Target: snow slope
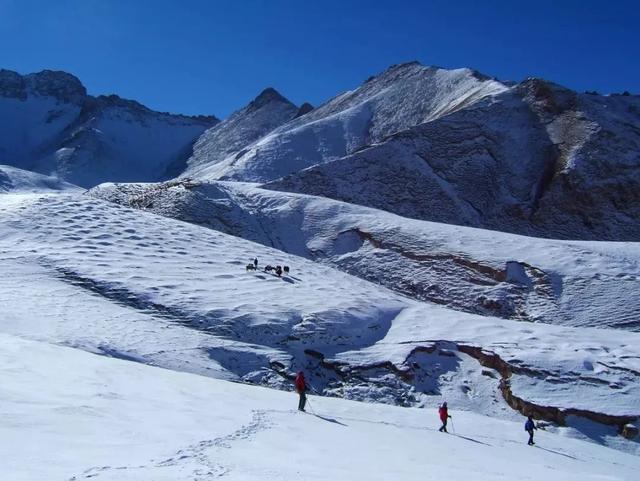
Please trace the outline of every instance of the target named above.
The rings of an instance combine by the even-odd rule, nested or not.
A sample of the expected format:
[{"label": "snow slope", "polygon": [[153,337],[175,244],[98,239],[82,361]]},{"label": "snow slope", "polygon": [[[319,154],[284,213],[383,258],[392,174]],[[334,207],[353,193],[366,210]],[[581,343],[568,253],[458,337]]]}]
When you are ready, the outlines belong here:
[{"label": "snow slope", "polygon": [[82,189],[71,184],[62,181],[56,177],[50,176],[46,176],[0,164],[0,193],[12,192],[13,193],[40,193],[66,191],[81,191]]},{"label": "snow slope", "polygon": [[63,72],[47,71],[22,76],[12,71],[0,70],[0,163],[48,174],[54,173],[62,179],[87,187],[109,180],[135,181],[168,179],[182,172],[194,142],[204,130],[218,121],[213,117],[191,117],[155,112],[135,102],[122,99],[114,95],[93,97],[86,94],[86,89],[76,77]]},{"label": "snow slope", "polygon": [[[463,108],[485,97],[504,91],[506,86],[469,69],[446,70],[435,67],[426,67],[415,62],[391,67],[381,74],[371,78],[355,90],[343,93],[316,109],[281,126],[257,141],[246,145],[238,155],[231,155],[223,159],[216,157],[207,165],[201,165],[196,176],[200,179],[228,179],[248,181],[269,181],[316,164],[342,157],[398,131],[439,118]],[[207,139],[203,138],[198,144],[204,150]]]},{"label": "snow slope", "polygon": [[[0,268],[12,276],[0,279],[0,301],[3,306],[3,332],[185,371],[279,387],[288,386],[290,374],[303,366],[318,389],[327,395],[413,406],[435,406],[445,397],[457,407],[507,419],[517,418],[510,405],[534,412],[539,417],[578,426],[572,415],[606,424],[620,424],[638,417],[639,334],[620,330],[563,327],[476,316],[413,300],[329,267],[267,247],[201,227],[122,207],[79,194],[45,195],[0,195]],[[291,274],[282,278],[263,272],[246,273],[243,266],[255,256],[265,263],[292,266]],[[598,427],[597,440],[634,452],[637,443],[629,442],[619,447],[614,427]],[[23,308],[29,298],[29,311]]]},{"label": "snow slope", "polygon": [[609,327],[639,331],[640,299],[635,294],[640,288],[640,252],[638,244],[559,241],[534,238],[408,219],[381,211],[312,196],[273,192],[249,184],[229,183],[198,184],[198,182],[160,184],[103,185],[91,190],[90,195],[206,226],[310,259],[321,261],[416,299],[430,301],[460,310],[486,315],[579,327]]},{"label": "snow slope", "polygon": [[3,421],[0,427],[0,451],[5,479],[16,481],[67,480],[168,481],[224,479],[241,480],[321,479],[350,480],[424,479],[425,473],[436,479],[465,480],[471,477],[478,480],[544,479],[549,480],[634,480],[640,465],[640,458],[569,437],[571,431],[556,433],[537,430],[537,447],[526,447],[522,423],[488,418],[475,414],[452,411],[455,434],[437,433],[437,415],[434,409],[419,410],[312,397],[309,404],[311,415],[294,412],[295,394],[252,387],[96,356],[76,350],[0,335],[0,369],[3,380]]},{"label": "snow slope", "polygon": [[386,210],[406,217],[553,238],[596,240],[640,240],[640,155],[640,96],[603,96],[577,93],[542,80],[530,79],[524,82],[451,114],[400,132],[382,142],[343,158],[294,173],[266,185],[270,188],[323,196]]}]

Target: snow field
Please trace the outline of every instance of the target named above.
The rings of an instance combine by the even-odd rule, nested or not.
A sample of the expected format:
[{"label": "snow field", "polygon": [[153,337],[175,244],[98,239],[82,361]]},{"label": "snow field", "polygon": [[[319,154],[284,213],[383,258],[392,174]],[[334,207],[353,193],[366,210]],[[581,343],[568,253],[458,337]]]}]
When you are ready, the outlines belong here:
[{"label": "snow field", "polygon": [[[83,194],[0,196],[0,266],[12,275],[0,279],[0,300],[5,307],[3,332],[175,369],[227,379],[243,379],[283,387],[286,383],[269,368],[274,360],[292,371],[313,362],[302,351],[309,348],[355,369],[390,361],[403,370],[416,360],[437,379],[424,380],[431,393],[414,392],[417,405],[434,406],[446,396],[459,407],[509,419],[518,418],[497,396],[497,377],[479,376],[480,365],[455,350],[456,342],[493,351],[507,361],[541,372],[541,377],[512,376],[514,394],[535,402],[615,414],[637,415],[638,384],[638,334],[608,329],[579,329],[506,320],[468,314],[405,298],[378,286],[323,265],[201,227],[100,201]],[[386,384],[398,382],[388,373],[366,372],[372,384],[343,386],[336,390],[321,376],[313,380],[336,396],[394,403]],[[291,265],[292,275],[281,278],[260,272],[248,274],[243,267],[255,256],[264,263]],[[407,359],[414,347],[431,347],[437,342],[449,343],[448,354]],[[608,444],[614,433],[598,437]],[[621,449],[636,450],[636,442]],[[28,311],[24,308],[25,298],[31,303]],[[450,353],[459,360],[450,363]]]},{"label": "snow field", "polygon": [[3,421],[0,425],[0,454],[3,460],[3,474],[13,481],[68,480],[168,481],[225,479],[236,480],[326,480],[446,479],[468,480],[471,472],[477,480],[632,480],[640,466],[640,458],[589,443],[538,430],[536,434],[537,447],[528,447],[522,421],[515,423],[452,410],[454,435],[438,433],[437,413],[432,409],[408,409],[310,396],[310,414],[296,413],[296,394],[248,386],[93,355],[81,351],[0,335],[0,370],[3,378],[2,401]]}]

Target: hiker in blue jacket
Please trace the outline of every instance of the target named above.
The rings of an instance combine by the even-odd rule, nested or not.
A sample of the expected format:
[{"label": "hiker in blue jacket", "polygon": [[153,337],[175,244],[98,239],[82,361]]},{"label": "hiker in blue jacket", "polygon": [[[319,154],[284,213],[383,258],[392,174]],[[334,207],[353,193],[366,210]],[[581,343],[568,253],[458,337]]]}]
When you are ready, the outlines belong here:
[{"label": "hiker in blue jacket", "polygon": [[534,432],[537,428],[531,416],[527,416],[529,417],[525,423],[525,429],[529,434],[528,446],[529,445],[533,445],[535,444],[533,440]]}]

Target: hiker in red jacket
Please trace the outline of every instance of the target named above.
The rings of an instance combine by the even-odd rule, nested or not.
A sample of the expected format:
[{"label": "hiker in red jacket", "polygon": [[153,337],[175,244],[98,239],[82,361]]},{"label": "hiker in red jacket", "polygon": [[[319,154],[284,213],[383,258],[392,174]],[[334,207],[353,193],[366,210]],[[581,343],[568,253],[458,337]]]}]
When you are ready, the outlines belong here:
[{"label": "hiker in red jacket", "polygon": [[299,395],[299,403],[298,410],[305,412],[306,396],[306,390],[307,388],[303,372],[299,371],[295,379],[295,387],[296,391]]},{"label": "hiker in red jacket", "polygon": [[439,431],[447,433],[448,432],[446,428],[448,418],[452,418],[451,417],[448,413],[448,409],[447,404],[445,401],[440,407],[438,411],[440,419],[443,423]]}]

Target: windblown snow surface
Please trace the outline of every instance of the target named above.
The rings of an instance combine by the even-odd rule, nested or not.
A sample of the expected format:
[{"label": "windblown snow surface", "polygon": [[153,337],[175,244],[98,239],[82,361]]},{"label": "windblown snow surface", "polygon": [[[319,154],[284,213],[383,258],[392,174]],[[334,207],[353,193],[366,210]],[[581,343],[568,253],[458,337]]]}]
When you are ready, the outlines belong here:
[{"label": "windblown snow surface", "polygon": [[537,447],[526,447],[522,424],[465,412],[453,412],[452,434],[438,433],[435,409],[411,409],[310,396],[308,415],[291,410],[296,401],[294,394],[243,385],[92,355],[84,352],[0,334],[0,371],[3,380],[0,452],[4,479],[15,481],[67,480],[166,481],[227,479],[232,480],[416,480],[420,479],[479,480],[636,480],[640,458],[554,432],[537,430]]},{"label": "windblown snow surface", "polygon": [[[594,459],[606,458],[613,479],[628,479],[636,459],[569,436],[637,453],[638,443],[618,437],[616,427],[589,420],[588,412],[632,419],[638,416],[640,334],[618,329],[579,328],[524,322],[466,313],[412,299],[329,266],[198,226],[73,193],[69,194],[5,194],[0,197],[0,264],[7,275],[0,279],[5,361],[5,378],[11,375],[15,404],[3,440],[33,434],[49,451],[49,466],[32,462],[33,442],[25,448],[15,441],[4,444],[16,479],[42,479],[41,472],[65,473],[60,479],[81,479],[93,475],[107,479],[210,479],[225,472],[232,479],[286,479],[292,468],[303,479],[358,479],[367,462],[374,478],[385,479],[401,471],[411,480],[429,468],[464,476],[487,469],[486,479],[534,476],[526,466],[543,457],[550,476],[569,480],[588,469],[570,457],[606,468]],[[103,359],[59,348],[18,341],[11,336],[75,348],[112,357],[225,380],[241,380],[289,390],[291,374],[305,368],[315,389],[327,396],[424,408],[417,410],[312,398],[312,407],[326,419],[295,417],[289,410],[293,396]],[[516,444],[524,435],[521,415],[508,405],[499,389],[506,383],[511,394],[538,409],[551,406],[565,411],[567,428],[550,427],[548,453],[530,449],[511,469],[497,467],[486,447],[526,449]],[[467,411],[455,426],[464,438],[436,439],[433,408],[445,398],[456,411]],[[289,265],[292,273],[281,278],[264,272],[245,272],[245,265],[256,255],[262,263]],[[499,366],[481,366],[478,352],[497,356],[512,367],[507,380]],[[363,445],[351,461],[325,466],[338,449]],[[269,425],[275,438],[253,437],[254,425]],[[440,450],[466,453],[463,458],[424,454]],[[636,247],[626,244],[624,256],[637,260]],[[262,458],[242,462],[252,452],[263,452]],[[341,445],[327,437],[337,428]],[[301,441],[326,440],[307,449]],[[52,382],[56,389],[33,389]],[[465,467],[448,459],[467,459]],[[32,347],[41,354],[26,355]]]},{"label": "windblown snow surface", "polygon": [[640,287],[640,267],[638,263],[638,243],[560,241],[535,238],[409,219],[378,210],[312,196],[275,192],[236,182],[201,183],[190,181],[159,184],[105,184],[89,191],[93,196],[209,227],[310,259],[323,262],[416,299],[429,301],[463,311],[512,319],[578,327],[609,327],[636,331],[640,330],[640,298],[634,294]]}]

